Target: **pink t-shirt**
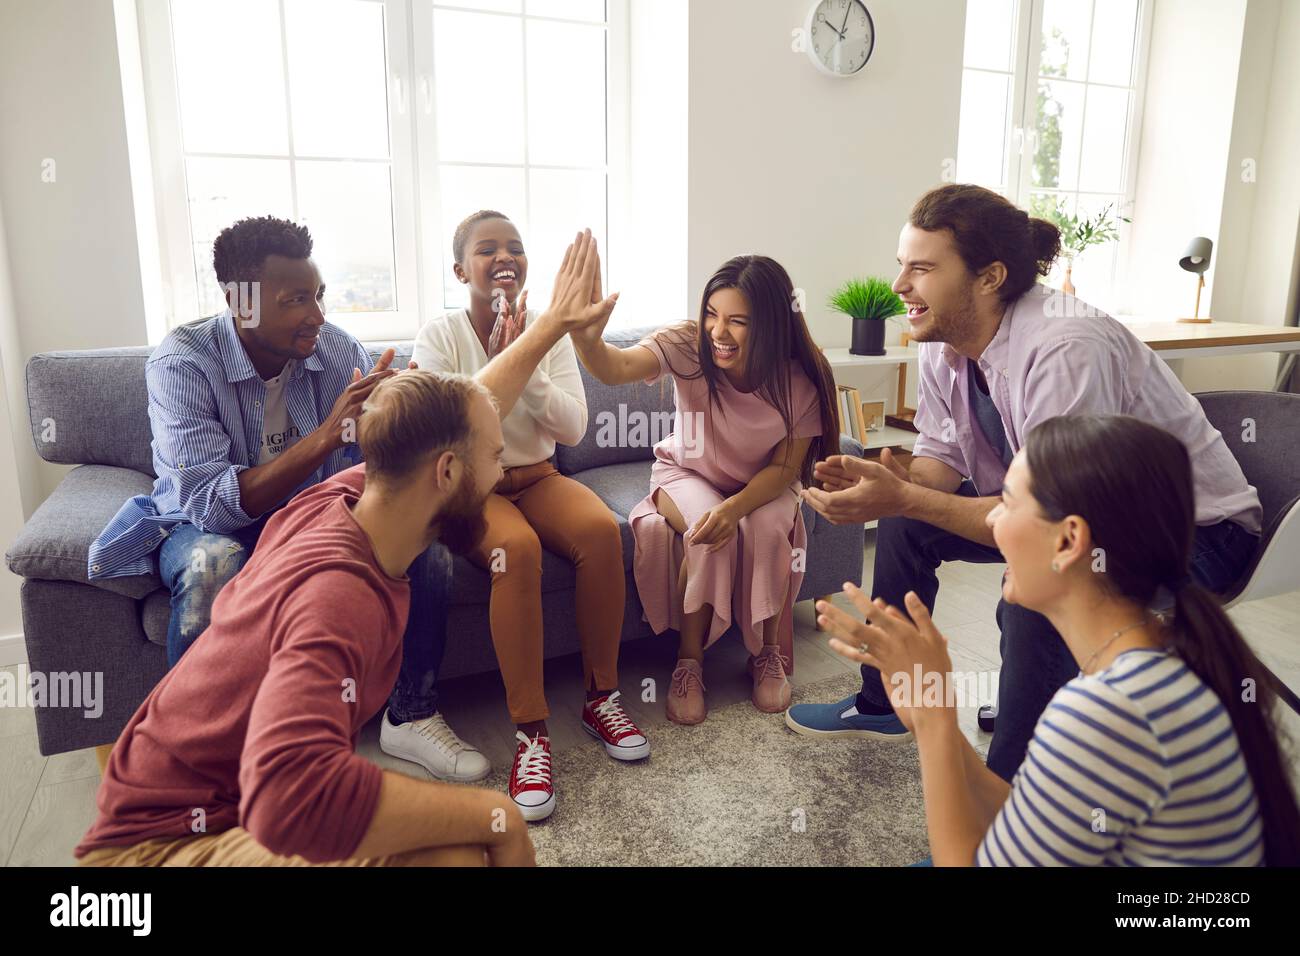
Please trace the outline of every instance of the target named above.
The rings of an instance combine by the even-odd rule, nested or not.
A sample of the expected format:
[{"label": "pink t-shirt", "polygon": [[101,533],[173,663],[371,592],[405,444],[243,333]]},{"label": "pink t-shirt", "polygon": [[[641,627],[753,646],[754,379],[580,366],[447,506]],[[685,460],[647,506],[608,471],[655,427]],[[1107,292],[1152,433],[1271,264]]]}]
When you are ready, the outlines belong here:
[{"label": "pink t-shirt", "polygon": [[756,392],[741,392],[734,388],[724,374],[719,377],[717,405],[710,402],[708,383],[702,375],[692,380],[681,376],[697,373],[699,364],[693,341],[686,351],[675,345],[675,338],[683,333],[663,328],[640,342],[659,360],[659,372],[646,380],[648,384],[659,380],[663,374],[673,372],[676,401],[674,432],[655,445],[656,459],[696,472],[726,496],[738,491],[769,463],[777,445],[788,438],[817,438],[823,434],[817,389],[797,361],[790,361],[792,430],[788,431],[778,411]]},{"label": "pink t-shirt", "polygon": [[139,707],[115,745],[97,796],[98,817],[73,854],[78,857],[95,848],[217,833],[240,825],[271,852],[322,862],[350,857],[369,827],[379,795],[382,770],[354,752],[359,731],[386,702],[397,675],[410,600],[409,580],[390,578],[376,562],[369,540],[350,510],[364,488],[365,465],[361,463],[301,492],[268,522],[248,563],[219,593],[212,608],[211,625]]}]

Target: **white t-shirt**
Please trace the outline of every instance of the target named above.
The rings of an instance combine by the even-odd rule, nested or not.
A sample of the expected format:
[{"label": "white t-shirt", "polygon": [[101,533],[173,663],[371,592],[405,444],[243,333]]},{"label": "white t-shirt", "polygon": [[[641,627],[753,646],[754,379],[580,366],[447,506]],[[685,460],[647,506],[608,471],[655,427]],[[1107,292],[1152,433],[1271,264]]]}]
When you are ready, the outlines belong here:
[{"label": "white t-shirt", "polygon": [[[549,458],[554,452],[556,443],[575,446],[586,432],[588,416],[584,389],[575,351],[569,336],[565,335],[544,356],[511,411],[502,421],[505,450],[502,463],[508,468],[535,464]],[[465,309],[461,309],[432,318],[424,324],[416,338],[412,356],[419,368],[448,373],[475,374],[488,364],[488,358]],[[540,315],[536,310],[529,310],[525,318],[525,328]]]},{"label": "white t-shirt", "polygon": [[274,460],[301,437],[296,427],[291,423],[284,394],[285,384],[292,376],[296,363],[289,361],[279,375],[272,379],[264,381],[266,393],[263,403],[263,425],[258,464],[262,465]]}]

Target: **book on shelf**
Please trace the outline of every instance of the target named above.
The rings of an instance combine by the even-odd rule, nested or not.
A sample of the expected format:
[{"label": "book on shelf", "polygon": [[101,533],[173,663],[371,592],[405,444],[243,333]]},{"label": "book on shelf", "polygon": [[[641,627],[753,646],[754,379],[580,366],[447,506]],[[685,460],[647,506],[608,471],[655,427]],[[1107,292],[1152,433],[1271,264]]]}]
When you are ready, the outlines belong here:
[{"label": "book on shelf", "polygon": [[837,385],[837,392],[839,412],[841,424],[841,432],[852,437],[861,444],[865,445],[867,441],[867,427],[862,412],[862,404],[858,390],[851,386]]}]

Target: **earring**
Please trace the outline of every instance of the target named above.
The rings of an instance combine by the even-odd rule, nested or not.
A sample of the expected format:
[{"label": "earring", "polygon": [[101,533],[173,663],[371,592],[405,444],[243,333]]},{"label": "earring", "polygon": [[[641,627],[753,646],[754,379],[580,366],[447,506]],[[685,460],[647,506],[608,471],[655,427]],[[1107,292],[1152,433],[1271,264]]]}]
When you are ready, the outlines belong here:
[{"label": "earring", "polygon": [[1058,562],[1052,560],[1051,565],[1051,571],[1059,573],[1060,569]]}]

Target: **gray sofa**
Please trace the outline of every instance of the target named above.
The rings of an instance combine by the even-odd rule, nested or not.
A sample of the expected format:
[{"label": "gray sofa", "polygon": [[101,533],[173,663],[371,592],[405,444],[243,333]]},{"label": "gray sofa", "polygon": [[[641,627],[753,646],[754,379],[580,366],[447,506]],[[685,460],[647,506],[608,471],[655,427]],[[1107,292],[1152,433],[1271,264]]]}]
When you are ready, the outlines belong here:
[{"label": "gray sofa", "polygon": [[[27,367],[28,405],[33,441],[44,460],[75,466],[33,515],[7,553],[8,568],[24,579],[20,595],[30,671],[47,673],[103,672],[103,714],[91,719],[79,708],[37,707],[36,720],[41,754],[49,755],[112,742],[165,670],[169,597],[157,574],[88,582],[87,557],[89,545],[127,498],[151,490],[153,477],[144,369],[149,347],[43,353],[32,358]],[[581,444],[557,450],[557,468],[592,488],[615,513],[622,527],[628,592],[622,635],[624,641],[651,635],[631,578],[633,546],[626,515],[647,492],[653,450],[651,441],[635,447],[598,441],[601,412],[651,415],[673,412],[672,385],[606,387],[584,371],[590,426]],[[487,626],[488,574],[458,558],[449,619],[449,641],[442,675],[448,677],[497,669]],[[846,579],[861,584],[864,538],[861,526],[835,527],[804,506],[809,541],[806,570],[799,601],[836,591]],[[578,651],[573,612],[574,571],[568,561],[544,552],[542,583],[547,657]],[[646,329],[607,334],[613,344],[628,345],[640,340]],[[412,342],[396,343],[399,367],[406,365]],[[859,455],[861,446],[844,436],[843,451]],[[371,347],[376,357],[385,346]]]}]

